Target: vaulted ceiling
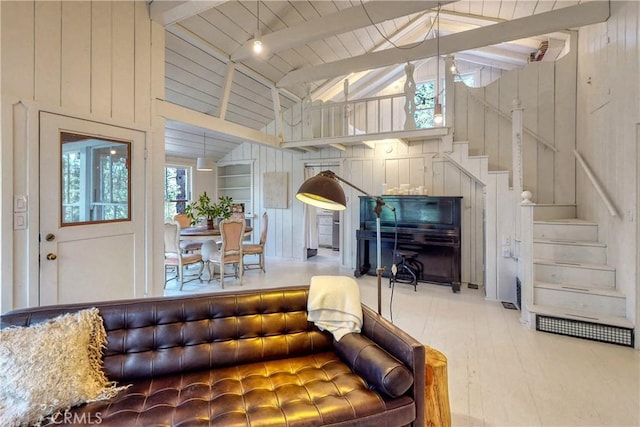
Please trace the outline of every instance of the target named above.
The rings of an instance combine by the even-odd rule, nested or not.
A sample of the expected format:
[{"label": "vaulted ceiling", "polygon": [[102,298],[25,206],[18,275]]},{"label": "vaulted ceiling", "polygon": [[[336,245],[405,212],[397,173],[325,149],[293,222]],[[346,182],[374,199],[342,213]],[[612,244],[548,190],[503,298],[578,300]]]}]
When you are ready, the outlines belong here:
[{"label": "vaulted ceiling", "polygon": [[[194,158],[204,153],[217,161],[246,139],[278,146],[278,138],[258,132],[275,119],[275,108],[288,109],[310,93],[313,100],[342,100],[343,79],[349,78],[351,98],[368,97],[404,76],[404,66],[409,60],[417,66],[438,55],[454,54],[458,67],[469,71],[482,66],[504,71],[525,66],[545,41],[549,47],[542,60],[555,60],[564,48],[568,35],[565,30],[607,20],[609,11],[607,1],[573,0],[555,0],[361,1],[294,0],[222,1],[208,0],[186,1],[155,1],[150,2],[151,18],[165,27],[165,110],[167,118],[166,155]],[[260,56],[252,52],[255,37],[261,38],[264,49]]]}]

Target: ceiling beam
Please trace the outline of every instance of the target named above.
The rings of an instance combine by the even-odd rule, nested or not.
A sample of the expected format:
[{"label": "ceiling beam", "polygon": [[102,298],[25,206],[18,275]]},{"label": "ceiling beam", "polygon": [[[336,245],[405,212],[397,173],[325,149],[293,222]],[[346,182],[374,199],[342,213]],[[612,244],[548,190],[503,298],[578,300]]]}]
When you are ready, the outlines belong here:
[{"label": "ceiling beam", "polygon": [[243,140],[258,143],[276,148],[280,148],[280,140],[275,136],[266,134],[256,129],[250,128],[209,115],[162,100],[156,98],[155,107],[158,115],[167,119],[189,124],[213,131],[233,136]]},{"label": "ceiling beam", "polygon": [[463,61],[474,64],[477,66],[490,67],[508,71],[525,66],[528,62],[528,60],[523,61],[521,64],[516,64],[512,62],[503,61],[491,58],[484,55],[478,55],[476,51],[471,51],[467,52],[459,52],[454,55],[454,59],[457,61]]},{"label": "ceiling beam", "polygon": [[[473,30],[441,37],[439,42],[441,55],[452,54],[458,52],[492,45],[503,42],[550,33],[562,30],[606,21],[610,15],[609,2],[593,1],[585,3],[535,15],[491,25]],[[427,40],[417,46],[409,49],[388,49],[303,69],[291,71],[276,83],[276,87],[287,87],[302,83],[320,80],[361,71],[370,70],[409,61],[422,59],[437,55],[437,40]]]},{"label": "ceiling beam", "polygon": [[[270,34],[262,35],[262,43],[269,54],[273,54],[310,43],[310,42],[372,25],[372,21],[378,23],[431,9],[458,0],[448,0],[444,1],[394,1],[392,8],[385,2],[369,2],[365,4],[341,10],[335,13],[304,22]],[[243,61],[253,57],[253,39],[246,42],[231,55],[231,61]]]},{"label": "ceiling beam", "polygon": [[149,12],[151,20],[160,24],[165,28],[171,25],[201,13],[209,9],[214,8],[227,0],[209,0],[187,1],[165,1],[155,0],[150,3]]}]

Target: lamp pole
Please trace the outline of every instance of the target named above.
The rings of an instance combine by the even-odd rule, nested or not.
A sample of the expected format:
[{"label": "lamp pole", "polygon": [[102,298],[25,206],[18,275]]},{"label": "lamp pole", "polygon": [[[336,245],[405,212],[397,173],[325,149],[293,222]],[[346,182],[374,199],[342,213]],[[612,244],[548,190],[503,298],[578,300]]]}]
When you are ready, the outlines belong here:
[{"label": "lamp pole", "polygon": [[384,270],[381,260],[381,215],[382,207],[385,206],[395,212],[395,208],[386,204],[380,196],[373,196],[367,192],[358,187],[346,180],[340,177],[331,171],[325,171],[320,173],[340,181],[349,186],[369,197],[375,197],[376,203],[374,210],[376,217],[376,262],[377,290],[377,310],[379,315],[381,315],[381,290],[382,274]]}]

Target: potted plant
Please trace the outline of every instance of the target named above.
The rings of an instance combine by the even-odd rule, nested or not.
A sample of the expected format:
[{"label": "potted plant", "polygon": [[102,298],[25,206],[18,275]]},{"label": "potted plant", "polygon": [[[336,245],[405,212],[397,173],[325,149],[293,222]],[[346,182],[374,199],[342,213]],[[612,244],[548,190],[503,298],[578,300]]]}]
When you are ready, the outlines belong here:
[{"label": "potted plant", "polygon": [[205,191],[197,200],[188,204],[185,209],[185,213],[191,221],[191,225],[195,225],[200,218],[205,218],[207,222],[207,228],[212,229],[214,226],[214,220],[219,218],[228,219],[231,215],[232,198],[227,196],[219,198],[217,203],[213,203],[211,199]]},{"label": "potted plant", "polygon": [[230,196],[221,196],[216,204],[217,212],[217,217],[223,219],[229,219],[232,214],[232,209],[233,201]]}]

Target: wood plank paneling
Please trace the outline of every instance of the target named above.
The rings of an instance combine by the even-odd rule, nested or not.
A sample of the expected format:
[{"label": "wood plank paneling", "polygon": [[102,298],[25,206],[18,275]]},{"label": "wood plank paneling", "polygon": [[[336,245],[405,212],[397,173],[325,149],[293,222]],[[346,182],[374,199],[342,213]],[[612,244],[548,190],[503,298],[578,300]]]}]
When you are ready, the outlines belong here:
[{"label": "wood plank paneling", "polygon": [[[499,170],[506,170],[511,171],[512,155],[511,126],[511,122],[501,118],[499,122],[498,144],[499,146],[498,152],[499,156],[498,162]],[[499,93],[499,103],[497,106],[498,110],[509,115],[510,115],[513,100],[517,97],[517,73],[507,73],[497,82],[500,86]]]},{"label": "wood plank paneling", "polygon": [[[2,52],[2,87],[3,95],[14,95],[29,100],[34,98],[34,84],[33,80],[34,68],[34,59],[32,53],[34,49],[34,4],[29,2],[2,2]],[[3,35],[10,35],[13,37],[7,37]]]},{"label": "wood plank paneling", "polygon": [[[481,186],[448,162],[440,160],[433,162],[435,144],[431,141],[411,144],[423,146],[424,154],[391,158],[354,156],[350,153],[328,149],[324,149],[317,152],[300,154],[245,142],[226,156],[224,161],[236,161],[254,159],[254,208],[256,216],[262,211],[261,188],[261,176],[266,171],[285,171],[290,173],[291,202],[288,209],[268,210],[273,221],[276,235],[275,241],[267,243],[267,255],[272,256],[301,259],[304,255],[303,222],[303,210],[300,203],[294,200],[295,193],[302,182],[305,162],[338,162],[339,156],[330,157],[330,153],[338,154],[345,159],[344,166],[338,174],[371,194],[380,194],[385,181],[390,189],[406,182],[413,186],[426,185],[430,195],[452,195],[464,197],[463,256],[463,281],[484,284],[483,261],[483,229],[482,216],[484,199]],[[343,185],[350,207],[342,216],[342,227],[341,256],[342,264],[355,269],[356,247],[353,236],[359,225],[359,206],[357,202],[362,194],[348,186]]]},{"label": "wood plank paneling", "polygon": [[61,105],[68,108],[84,111],[90,111],[91,97],[91,2],[62,2],[62,43],[61,76]]},{"label": "wood plank paneling", "polygon": [[60,85],[61,55],[60,51],[61,47],[61,30],[59,24],[61,17],[61,4],[57,2],[36,2],[35,5],[35,82],[35,99],[54,105],[60,105]]},{"label": "wood plank paneling", "polygon": [[113,54],[112,21],[112,2],[92,2],[91,31],[91,47],[92,51],[91,58],[91,111],[96,114],[103,116],[110,117],[112,110],[112,92],[113,64],[112,60]]},{"label": "wood plank paneling", "polygon": [[[538,193],[536,199],[536,203],[554,203],[555,197],[555,172],[554,152],[545,146],[534,142],[537,150],[537,185]],[[555,106],[555,102],[538,102],[535,109],[537,118],[536,133],[550,143],[555,144],[554,135]],[[554,79],[555,68],[554,63],[546,62],[540,62],[538,69],[538,101],[554,100],[555,96],[555,77]]]},{"label": "wood plank paneling", "polygon": [[134,8],[135,23],[134,32],[134,68],[135,72],[134,81],[134,114],[133,121],[140,123],[151,123],[151,106],[147,99],[153,99],[149,83],[149,77],[152,73],[151,58],[151,53],[149,49],[151,45],[151,22],[148,16],[147,5],[143,2],[134,2]]},{"label": "wood plank paneling", "polygon": [[[576,146],[576,96],[577,60],[576,55],[567,55],[556,62],[557,71],[555,81],[555,108],[554,112],[555,134],[555,144],[559,151],[554,156],[554,181],[555,187],[554,202],[560,204],[572,204],[576,202],[576,186],[575,181],[576,177],[575,160],[573,152]],[[571,51],[578,51],[577,36],[573,36],[571,42]]]},{"label": "wood plank paneling", "polygon": [[134,98],[131,96],[134,92],[135,70],[135,47],[134,2],[115,2],[112,4],[113,20],[112,24],[113,30],[113,47],[112,54],[113,68],[112,72],[113,76],[112,89],[113,98],[112,101],[112,117],[120,119],[133,119],[134,115]]}]

